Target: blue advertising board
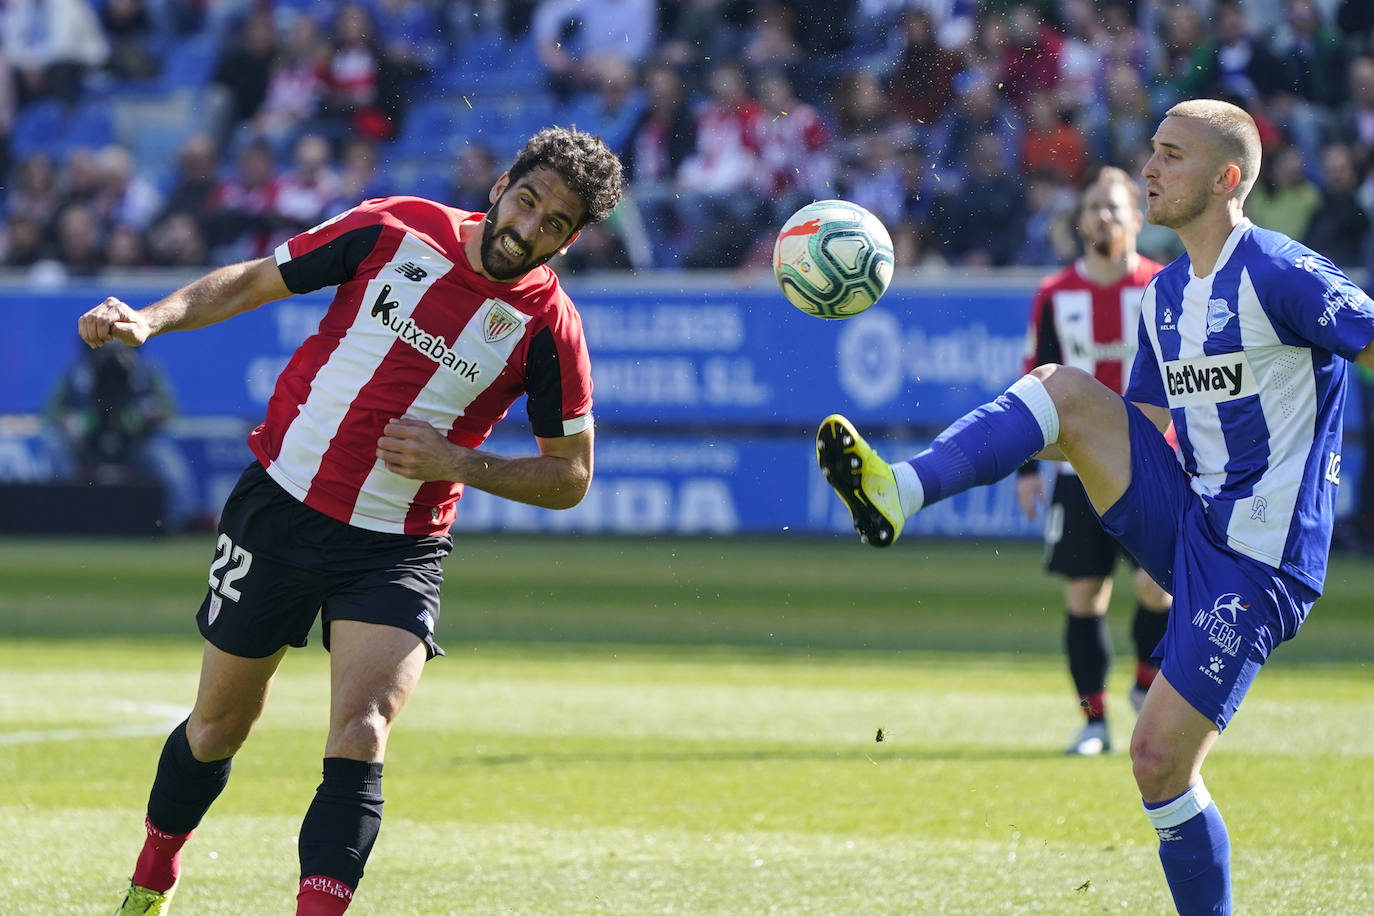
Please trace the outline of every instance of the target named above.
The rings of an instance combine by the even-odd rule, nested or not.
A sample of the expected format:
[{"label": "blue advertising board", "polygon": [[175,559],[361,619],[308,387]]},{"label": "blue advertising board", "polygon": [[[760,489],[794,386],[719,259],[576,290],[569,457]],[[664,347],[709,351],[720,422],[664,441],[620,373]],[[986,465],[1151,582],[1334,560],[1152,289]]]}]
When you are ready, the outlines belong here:
[{"label": "blue advertising board", "polygon": [[[773,287],[698,283],[678,288],[663,284],[580,286],[569,284],[582,314],[593,362],[596,414],[602,423],[657,425],[809,426],[827,413],[842,410],[859,422],[939,427],[1001,391],[1020,373],[1029,287],[922,286],[893,288],[877,307],[851,320],[829,323],[793,309]],[[156,339],[143,352],[169,376],[182,414],[260,417],[279,371],[298,344],[314,331],[329,300],[325,294],[286,299],[212,327]],[[68,289],[49,293],[0,291],[0,306],[11,332],[0,343],[0,414],[41,411],[62,372],[81,352],[75,333],[76,317],[110,291]],[[152,301],[167,290],[133,289],[114,291],[135,306]]]},{"label": "blue advertising board", "polygon": [[[850,533],[850,519],[815,469],[812,432],[822,416],[839,410],[854,418],[889,458],[914,454],[936,430],[1002,391],[1020,372],[1031,282],[921,284],[893,288],[878,306],[850,320],[827,323],[788,306],[770,282],[672,281],[603,284],[575,280],[568,285],[582,313],[593,360],[598,437],[596,478],[586,499],[572,510],[554,513],[469,491],[459,507],[455,530],[709,535]],[[283,300],[216,326],[154,340],[143,353],[165,372],[176,394],[180,415],[168,431],[166,456],[193,515],[213,515],[250,457],[243,437],[262,416],[277,375],[298,344],[313,332],[330,299],[322,293]],[[84,349],[74,334],[76,317],[112,291],[137,307],[158,298],[166,289],[32,291],[0,287],[0,307],[9,333],[0,337],[0,481],[50,481],[62,462],[38,417],[64,371]],[[1040,523],[1020,516],[1011,480],[939,503],[915,516],[905,536],[1038,536]],[[501,454],[531,454],[535,448],[518,404],[487,447]],[[1353,441],[1347,443],[1344,468],[1352,475],[1362,456]],[[1338,490],[1338,515],[1350,511],[1355,487]],[[903,442],[884,438],[892,430],[908,430]],[[1354,404],[1347,412],[1347,430],[1359,421]]]}]

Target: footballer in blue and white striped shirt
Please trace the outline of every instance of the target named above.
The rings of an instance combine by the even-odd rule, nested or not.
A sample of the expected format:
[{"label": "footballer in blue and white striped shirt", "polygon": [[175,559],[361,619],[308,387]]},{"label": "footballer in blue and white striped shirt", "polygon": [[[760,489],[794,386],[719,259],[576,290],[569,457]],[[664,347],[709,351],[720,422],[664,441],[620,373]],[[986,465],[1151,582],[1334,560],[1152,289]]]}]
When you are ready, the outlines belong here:
[{"label": "footballer in blue and white striped shirt", "polygon": [[[1175,599],[1165,637],[1154,652],[1161,671],[1148,692],[1131,740],[1132,767],[1148,818],[1159,836],[1159,856],[1179,914],[1231,914],[1230,843],[1226,827],[1201,778],[1201,765],[1274,647],[1293,637],[1322,590],[1332,531],[1335,487],[1339,484],[1342,425],[1349,360],[1374,369],[1374,302],[1327,259],[1281,234],[1256,227],[1244,216],[1244,199],[1257,178],[1261,155],[1259,134],[1249,113],[1229,103],[1199,98],[1172,106],[1152,139],[1153,152],[1144,168],[1148,221],[1177,231],[1186,253],[1159,273],[1143,293],[1138,352],[1124,397],[1077,368],[1039,365],[996,399],[955,422],[926,450],[905,462],[885,463],[844,417],[833,415],[822,422],[816,448],[821,470],[846,503],[865,542],[886,547],[898,538],[906,518],[926,504],[1009,475],[1031,456],[1070,461],[1105,527]],[[1178,435],[1178,453],[1164,439],[1171,421]]]}]

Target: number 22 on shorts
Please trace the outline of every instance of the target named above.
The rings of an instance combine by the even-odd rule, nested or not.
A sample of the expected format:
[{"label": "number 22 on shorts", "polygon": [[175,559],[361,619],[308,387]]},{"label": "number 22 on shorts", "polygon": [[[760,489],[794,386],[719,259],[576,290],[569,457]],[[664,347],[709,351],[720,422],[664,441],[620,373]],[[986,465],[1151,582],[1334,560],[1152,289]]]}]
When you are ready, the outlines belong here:
[{"label": "number 22 on shorts", "polygon": [[[228,535],[221,533],[216,544],[216,557],[210,566],[208,580],[210,588],[229,600],[237,602],[241,597],[241,593],[234,584],[248,573],[252,562],[252,555],[249,551],[234,545]],[[235,564],[221,576],[219,572],[231,563]]]}]

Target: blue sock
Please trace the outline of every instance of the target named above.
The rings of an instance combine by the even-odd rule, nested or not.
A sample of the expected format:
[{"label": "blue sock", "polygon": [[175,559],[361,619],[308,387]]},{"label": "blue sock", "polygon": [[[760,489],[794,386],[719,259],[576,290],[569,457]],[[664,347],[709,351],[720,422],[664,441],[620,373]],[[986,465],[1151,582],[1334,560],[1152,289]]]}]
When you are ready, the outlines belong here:
[{"label": "blue sock", "polygon": [[1199,782],[1177,797],[1164,802],[1145,804],[1146,813],[1160,838],[1159,857],[1179,916],[1230,916],[1232,909],[1230,873],[1230,842],[1225,824],[1203,783]]},{"label": "blue sock", "polygon": [[930,447],[907,462],[914,468],[923,492],[919,506],[910,506],[904,492],[901,505],[908,515],[925,505],[980,485],[991,484],[1012,473],[1028,459],[1058,439],[1059,414],[1040,380],[1028,374],[1011,386],[1006,393],[960,418],[937,437]]}]

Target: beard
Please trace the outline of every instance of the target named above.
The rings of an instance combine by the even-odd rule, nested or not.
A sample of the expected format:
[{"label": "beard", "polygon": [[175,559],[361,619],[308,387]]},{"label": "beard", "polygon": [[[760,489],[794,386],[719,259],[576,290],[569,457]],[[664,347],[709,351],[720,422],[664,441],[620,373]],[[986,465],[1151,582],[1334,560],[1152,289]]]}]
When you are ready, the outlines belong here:
[{"label": "beard", "polygon": [[484,217],[484,234],[480,249],[481,267],[491,277],[499,281],[514,280],[544,264],[556,254],[557,250],[537,259],[528,255],[517,261],[497,244],[502,236],[510,237],[524,250],[529,251],[531,246],[510,230],[497,231],[495,214],[501,203],[499,198]]},{"label": "beard", "polygon": [[1113,231],[1105,231],[1088,240],[1085,246],[1096,255],[1105,258],[1113,258],[1125,251],[1127,247],[1122,233]]},{"label": "beard", "polygon": [[1188,224],[1205,211],[1208,201],[1208,194],[1200,193],[1189,197],[1181,197],[1171,202],[1174,208],[1174,212],[1151,212],[1147,210],[1147,220],[1152,223],[1176,230]]}]

